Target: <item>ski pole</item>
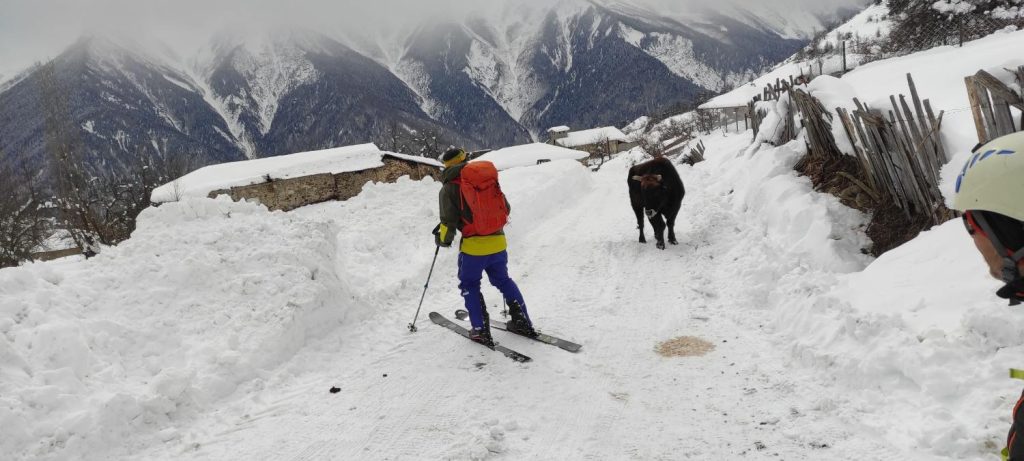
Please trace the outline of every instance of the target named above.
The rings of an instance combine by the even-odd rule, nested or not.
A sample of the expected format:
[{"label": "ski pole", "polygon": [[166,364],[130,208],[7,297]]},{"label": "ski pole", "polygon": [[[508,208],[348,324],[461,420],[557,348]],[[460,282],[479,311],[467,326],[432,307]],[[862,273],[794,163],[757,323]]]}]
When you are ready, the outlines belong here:
[{"label": "ski pole", "polygon": [[428,275],[428,277],[424,286],[424,290],[415,315],[413,321],[408,326],[409,332],[416,332],[417,328],[415,324],[422,306],[429,283],[436,261],[440,248],[440,244],[436,248],[435,253]]}]

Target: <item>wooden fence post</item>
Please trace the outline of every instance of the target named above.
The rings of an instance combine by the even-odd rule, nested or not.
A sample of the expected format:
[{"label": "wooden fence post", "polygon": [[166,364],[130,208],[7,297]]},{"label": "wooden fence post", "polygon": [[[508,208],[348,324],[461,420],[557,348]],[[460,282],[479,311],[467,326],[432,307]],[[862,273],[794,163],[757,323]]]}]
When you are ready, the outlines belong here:
[{"label": "wooden fence post", "polygon": [[967,89],[971,109],[975,124],[979,143],[984,143],[988,141],[984,118],[981,110],[980,97],[978,94],[980,87],[976,84],[973,76],[967,76],[965,79],[965,85]]}]

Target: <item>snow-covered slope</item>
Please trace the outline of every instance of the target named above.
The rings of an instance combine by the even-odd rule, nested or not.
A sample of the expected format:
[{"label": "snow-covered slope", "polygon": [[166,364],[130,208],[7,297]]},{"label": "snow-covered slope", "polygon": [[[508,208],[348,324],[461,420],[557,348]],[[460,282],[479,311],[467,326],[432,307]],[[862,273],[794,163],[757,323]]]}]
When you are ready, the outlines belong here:
[{"label": "snow-covered slope", "polygon": [[[502,182],[514,210],[508,233],[513,270],[539,326],[585,344],[579,355],[503,335],[500,340],[533,356],[535,363],[521,366],[420,319],[420,333],[406,331],[434,252],[426,230],[437,220],[429,204],[439,185],[431,180],[369,186],[351,201],[312,206],[292,213],[269,213],[254,205],[192,198],[146,211],[132,241],[87,262],[54,262],[0,271],[1,392],[10,403],[0,407],[0,421],[14,429],[0,443],[14,458],[141,457],[149,459],[282,457],[291,454],[334,459],[397,457],[475,459],[499,455],[516,458],[669,457],[683,452],[704,459],[738,456],[766,448],[789,459],[814,459],[823,450],[842,459],[873,453],[902,455],[850,416],[838,416],[820,402],[832,393],[810,374],[787,366],[786,351],[760,330],[776,313],[756,307],[787,273],[823,267],[837,257],[852,269],[864,266],[856,227],[863,218],[810,191],[810,185],[784,171],[795,155],[766,156],[726,162],[750,137],[737,136],[708,142],[724,161],[680,172],[691,189],[679,227],[681,245],[664,252],[638,244],[622,181],[635,155],[622,156],[594,175],[573,160],[503,171]],[[445,251],[438,260],[424,310],[448,311],[458,304],[455,252]],[[703,336],[718,347],[705,358],[665,358],[652,351],[657,342],[685,334]],[[744,203],[760,188],[786,210],[775,219]],[[780,165],[746,177],[743,193],[729,194],[721,177],[756,171],[753,163]],[[472,414],[450,402],[468,399],[478,407]],[[800,244],[777,244],[800,234]],[[786,219],[814,225],[787,225]]]},{"label": "snow-covered slope", "polygon": [[[0,448],[14,458],[137,457],[149,459],[306,458],[673,458],[681,454],[697,459],[986,459],[1004,436],[1006,411],[1020,390],[1002,375],[1024,345],[1018,333],[1024,320],[989,297],[992,284],[954,222],[874,262],[862,253],[866,216],[817,191],[791,168],[805,152],[802,139],[780,147],[753,145],[749,132],[706,137],[707,162],[678,168],[688,191],[677,228],[680,244],[662,252],[638,243],[623,179],[639,154],[624,154],[593,174],[573,160],[502,171],[502,185],[514,209],[508,232],[511,267],[539,327],[584,344],[577,355],[501,333],[498,340],[535,358],[533,364],[517,365],[421,319],[418,334],[405,329],[419,299],[434,251],[430,235],[438,184],[429,180],[369,185],[351,201],[318,205],[287,213],[269,213],[257,205],[191,198],[145,211],[133,239],[88,261],[59,261],[0,271],[0,423],[10,429]],[[455,277],[456,251],[444,251],[438,258],[423,310],[447,313],[461,302]],[[704,357],[668,358],[653,352],[658,342],[684,335],[703,337],[717,347]],[[490,288],[484,291],[494,316],[501,307]]]},{"label": "snow-covered slope", "polygon": [[711,3],[699,0],[680,0],[668,2],[659,0],[595,0],[594,3],[624,10],[635,10],[639,9],[657,14],[692,27],[702,27],[711,30],[721,28],[715,25],[716,18],[727,17],[750,26],[774,33],[786,38],[807,39],[824,30],[827,25],[863,8],[870,3],[870,0],[825,0],[811,3],[799,0],[775,0],[759,2],[752,2],[744,0],[722,0]]},{"label": "snow-covered slope", "polygon": [[[754,26],[730,16],[714,13],[695,14],[693,10],[670,14],[661,9],[634,3],[567,0],[552,5],[544,2],[490,2],[487,9],[472,9],[438,28],[422,27],[410,33],[384,33],[368,36],[360,31],[340,31],[347,44],[387,66],[420,96],[422,109],[436,118],[462,123],[444,89],[461,85],[458,80],[468,77],[473,86],[481,89],[511,117],[536,134],[551,124],[570,123],[583,126],[617,123],[622,119],[576,119],[584,114],[559,113],[561,100],[571,99],[578,104],[599,106],[609,89],[624,85],[602,85],[586,80],[563,87],[565,81],[576,82],[581,76],[623,68],[645,75],[648,89],[666,85],[666,80],[678,80],[696,88],[716,91],[753,77],[800,45],[768,28]],[[627,85],[632,102],[622,101],[620,111],[644,113],[655,109],[644,101],[652,98]],[[686,98],[694,89],[679,87],[671,88],[675,98]],[[672,73],[662,76],[650,68],[666,68]],[[434,64],[439,60],[446,64],[441,68]],[[615,59],[599,60],[605,54]],[[667,94],[654,98],[663,101]]]},{"label": "snow-covered slope", "polygon": [[[318,78],[319,74],[306,54],[317,52],[326,52],[326,45],[312,37],[285,31],[273,31],[269,33],[247,33],[234,32],[221,34],[196,59],[196,66],[203,82],[208,82],[214,90],[212,94],[216,107],[220,108],[233,133],[245,150],[248,158],[255,158],[258,152],[256,142],[268,133],[281,100],[287,93]],[[245,87],[235,91],[225,85],[227,78],[217,73],[223,72],[225,65],[245,83]]]},{"label": "snow-covered slope", "polygon": [[[864,419],[867,424],[887,434],[887,438],[902,447],[913,447],[916,452],[961,459],[989,459],[1005,442],[1002,438],[1008,425],[1008,412],[1020,394],[1019,384],[1007,378],[1007,368],[1019,367],[1024,344],[1019,333],[1024,324],[1024,312],[1008,307],[993,294],[1000,284],[987,276],[988,271],[958,219],[925,232],[912,241],[872,262],[865,270],[845,275],[808,274],[799,285],[781,289],[770,302],[780,313],[776,325],[785,338],[794,342],[792,351],[802,364],[820,369],[842,387],[852,407],[884,409]],[[943,112],[941,135],[948,154],[940,188],[948,201],[952,197],[955,178],[978,140],[963,79],[983,68],[1018,91],[1018,85],[1008,70],[1024,64],[1012,51],[1024,44],[1024,32],[1002,31],[959,47],[949,46],[863,65],[840,78],[818,77],[807,87],[830,111],[837,107],[853,108],[853,96],[872,107],[888,109],[890,95],[908,93],[905,75],[912,74],[921,97],[929,99],[936,112]],[[775,149],[765,144],[757,155],[778,156],[780,150],[802,149],[802,138]],[[848,141],[839,143],[844,152],[853,153]],[[771,116],[762,127],[762,133],[772,128]],[[1021,112],[1014,110],[1015,123],[1020,121]],[[839,127],[836,140],[846,139]]]},{"label": "snow-covered slope", "polygon": [[49,156],[45,154],[46,134],[51,129],[46,118],[46,95],[62,97],[68,133],[80,147],[87,167],[97,172],[119,171],[137,166],[141,157],[165,158],[186,157],[198,166],[243,158],[224,120],[206,102],[199,85],[182,67],[178,59],[164,47],[141,40],[125,44],[121,37],[97,35],[83,38],[53,60],[50,67],[37,67],[11,83],[11,87],[0,93],[0,148],[6,161],[22,163],[31,168],[44,168]]},{"label": "snow-covered slope", "polygon": [[884,3],[870,5],[845,23],[834,29],[816,44],[821,50],[830,45],[837,48],[841,46],[841,40],[850,40],[855,42],[862,40],[882,40],[889,36],[892,26],[892,21],[889,17],[889,7]]},{"label": "snow-covered slope", "polygon": [[[701,107],[708,108],[733,107],[745,104],[761,92],[766,85],[775,83],[777,79],[787,80],[792,76],[829,74],[842,71],[844,62],[841,54],[835,53],[809,58],[801,53],[797,53],[768,72],[748,80],[733,90],[714,98]],[[839,50],[844,39],[850,43],[845,64],[849,70],[861,65],[865,57],[853,48],[854,43],[880,43],[886,39],[892,26],[888,8],[884,3],[869,6],[846,22],[826,34],[816,42],[809,45],[823,51],[829,48]]]}]

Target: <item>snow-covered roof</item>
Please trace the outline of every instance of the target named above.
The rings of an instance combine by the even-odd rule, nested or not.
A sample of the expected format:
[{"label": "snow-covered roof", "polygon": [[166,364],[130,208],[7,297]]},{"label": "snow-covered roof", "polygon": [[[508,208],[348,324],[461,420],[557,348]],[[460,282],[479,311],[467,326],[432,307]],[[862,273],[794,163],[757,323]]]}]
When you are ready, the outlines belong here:
[{"label": "snow-covered roof", "polygon": [[369,169],[383,166],[382,158],[386,156],[441,167],[440,163],[432,159],[382,151],[373,143],[365,144],[242,161],[231,162],[208,166],[192,172],[172,182],[156,188],[151,195],[151,202],[158,203],[174,201],[184,196],[205,197],[212,191],[264,182],[268,175],[274,179],[284,179],[326,173],[335,174]]},{"label": "snow-covered roof", "polygon": [[588,157],[589,153],[583,151],[575,150],[544,143],[533,143],[524,145],[514,146],[493,151],[486,154],[476,160],[493,162],[499,170],[503,170],[516,167],[536,165],[538,160],[578,160]]},{"label": "snow-covered roof", "polygon": [[565,137],[555,141],[558,145],[570,148],[595,144],[603,140],[624,142],[628,140],[626,136],[620,129],[613,127],[602,127],[593,129],[571,132]]},{"label": "snow-covered roof", "polygon": [[428,157],[416,156],[386,151],[382,151],[383,157],[391,157],[402,160],[433,166],[440,168],[444,166],[440,161]]},{"label": "snow-covered roof", "polygon": [[550,133],[559,133],[566,132],[570,131],[570,127],[562,125],[564,126],[558,126],[550,128],[547,131]]}]

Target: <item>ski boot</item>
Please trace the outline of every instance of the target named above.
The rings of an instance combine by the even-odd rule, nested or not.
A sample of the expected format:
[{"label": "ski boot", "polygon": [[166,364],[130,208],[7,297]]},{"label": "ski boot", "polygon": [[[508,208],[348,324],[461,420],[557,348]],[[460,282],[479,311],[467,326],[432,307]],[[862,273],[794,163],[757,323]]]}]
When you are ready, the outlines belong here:
[{"label": "ski boot", "polygon": [[483,327],[478,329],[474,328],[470,328],[470,339],[492,349],[496,346],[491,335],[490,330],[489,314],[488,313],[485,300],[482,293],[478,296],[483,318]]},{"label": "ski boot", "polygon": [[508,302],[511,320],[506,323],[506,327],[507,331],[527,337],[534,338],[540,335],[535,330],[525,311],[524,307],[517,301]]},{"label": "ski boot", "polygon": [[473,328],[469,330],[469,339],[473,341],[483,345],[489,348],[493,349],[495,345],[489,329],[486,325],[484,328],[476,329],[478,328]]}]

